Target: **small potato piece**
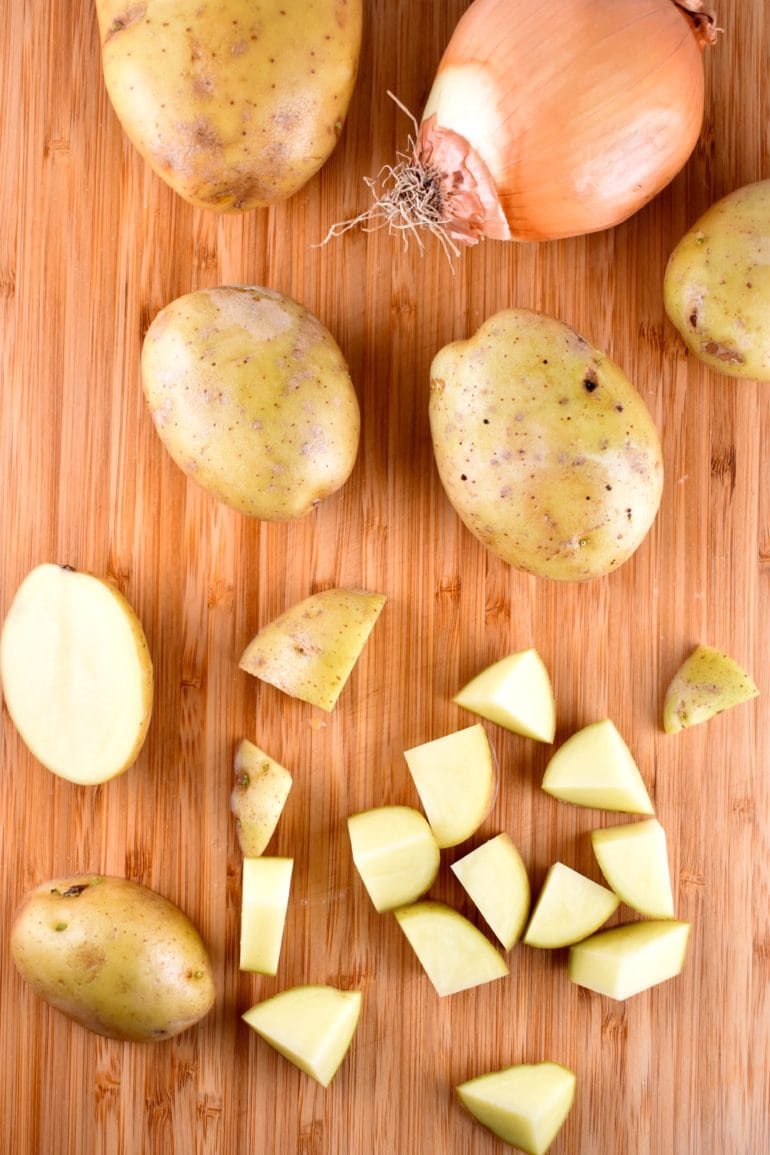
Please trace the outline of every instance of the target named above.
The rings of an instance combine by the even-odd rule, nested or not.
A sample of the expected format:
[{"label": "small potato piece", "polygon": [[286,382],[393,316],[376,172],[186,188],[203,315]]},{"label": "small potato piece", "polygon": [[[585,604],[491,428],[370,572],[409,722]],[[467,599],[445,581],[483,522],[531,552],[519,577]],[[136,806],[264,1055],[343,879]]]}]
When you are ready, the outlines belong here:
[{"label": "small potato piece", "polygon": [[156,316],[145,337],[142,353],[142,374],[145,393],[159,437],[180,468],[209,493],[244,514],[266,520],[287,520],[304,516],[323,499],[341,487],[352,471],[358,450],[360,419],[358,402],[343,355],[328,330],[304,307],[273,290],[257,287],[222,287],[197,291],[174,300]]},{"label": "small potato piece", "polygon": [[664,298],[667,315],[691,351],[711,368],[729,376],[770,381],[770,179],[737,189],[710,207],[683,237],[670,256],[664,277]]},{"label": "small potato piece", "polygon": [[643,541],[658,511],[663,481],[661,450],[656,428],[642,398],[615,363],[559,320],[527,310],[511,309],[491,317],[470,340],[449,344],[435,356],[431,369],[429,412],[436,463],[446,493],[463,522],[490,550],[520,569],[557,580],[580,581],[610,573],[627,560]]},{"label": "small potato piece", "polygon": [[39,997],[82,1025],[99,1034],[126,1041],[151,1042],[164,1040],[194,1025],[209,1012],[216,996],[210,959],[197,930],[180,909],[154,891],[125,879],[92,875],[76,875],[42,883],[28,894],[14,919],[10,940],[11,955],[22,977]]},{"label": "small potato piece", "polygon": [[310,595],[264,626],[250,641],[239,662],[240,669],[290,695],[329,712],[333,709],[386,602],[383,595],[366,591],[333,588]]},{"label": "small potato piece", "polygon": [[274,833],[293,783],[290,772],[248,740],[243,738],[237,749],[234,760],[236,782],[231,795],[231,810],[236,819],[237,833],[241,852],[245,858],[255,858],[263,853]]},{"label": "small potato piece", "polygon": [[709,646],[700,645],[695,648],[676,673],[668,688],[664,702],[663,723],[665,733],[675,733],[693,725],[703,723],[723,711],[758,697],[759,691],[750,675],[733,659],[721,651]]},{"label": "small potato piece", "polygon": [[181,0],[96,0],[105,84],[116,113],[128,137],[157,174],[191,204],[232,214],[283,200],[297,192],[324,164],[337,143],[355,83],[362,30],[362,0],[223,0],[210,4]]}]

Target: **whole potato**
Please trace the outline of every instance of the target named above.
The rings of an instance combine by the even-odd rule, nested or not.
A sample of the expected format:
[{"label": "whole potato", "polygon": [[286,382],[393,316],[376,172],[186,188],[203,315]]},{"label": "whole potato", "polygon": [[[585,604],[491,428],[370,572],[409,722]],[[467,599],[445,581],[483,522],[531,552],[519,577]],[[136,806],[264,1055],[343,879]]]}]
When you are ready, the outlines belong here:
[{"label": "whole potato", "polygon": [[211,963],[197,930],[178,907],[148,888],[124,879],[92,875],[78,875],[44,882],[28,894],[15,917],[10,938],[11,955],[22,977],[40,998],[92,1031],[121,1040],[147,1042],[164,1040],[192,1026],[207,1014],[216,998]]},{"label": "whole potato", "polygon": [[274,291],[257,287],[227,287],[195,291],[172,302],[157,315],[145,336],[142,353],[143,386],[159,436],[178,465],[203,488],[240,512],[265,520],[284,520],[301,517],[345,482],[355,463],[361,426],[358,402],[343,355],[327,329],[304,307]]},{"label": "whole potato", "polygon": [[670,256],[664,277],[664,296],[666,312],[689,348],[710,367],[733,377],[770,380],[770,179],[739,188],[710,207],[683,237]]},{"label": "whole potato", "polygon": [[296,193],[324,165],[339,137],[356,79],[362,27],[362,0],[218,0],[217,4],[188,0],[96,0],[105,84],[113,106],[125,132],[156,173],[190,203],[226,212],[238,212],[279,201]]},{"label": "whole potato", "polygon": [[492,316],[471,339],[446,345],[434,358],[431,368],[429,412],[436,463],[447,495],[464,523],[488,548],[508,562],[531,573],[560,580],[584,580],[611,572],[629,557],[645,537],[656,515],[662,491],[662,461],[658,435],[645,403],[617,365],[559,320],[527,310],[511,309]]}]

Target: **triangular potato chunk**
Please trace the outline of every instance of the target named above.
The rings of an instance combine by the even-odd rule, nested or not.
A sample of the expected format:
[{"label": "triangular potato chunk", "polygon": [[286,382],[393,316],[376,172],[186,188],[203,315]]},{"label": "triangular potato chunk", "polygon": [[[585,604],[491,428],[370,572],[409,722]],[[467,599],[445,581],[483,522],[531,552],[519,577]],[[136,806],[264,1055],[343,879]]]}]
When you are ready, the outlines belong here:
[{"label": "triangular potato chunk", "polygon": [[564,1123],[574,1101],[576,1078],[572,1071],[552,1061],[532,1064],[522,1064],[479,1076],[458,1086],[455,1091],[466,1109],[481,1123],[506,1142],[530,1155],[544,1155]]},{"label": "triangular potato chunk", "polygon": [[671,918],[675,915],[665,833],[658,820],[652,819],[594,830],[591,835],[594,852],[603,875],[614,892],[630,907],[651,918]]},{"label": "triangular potato chunk", "polygon": [[562,863],[557,861],[549,869],[523,939],[526,945],[548,949],[554,949],[570,945],[590,935],[608,919],[618,907],[620,900],[616,894]]},{"label": "triangular potato chunk", "polygon": [[652,803],[638,768],[626,744],[612,722],[607,719],[590,724],[572,735],[554,754],[547,766],[542,784],[542,789],[559,800],[590,808],[650,815],[654,813]]},{"label": "triangular potato chunk", "polygon": [[439,847],[444,848],[456,845],[468,838],[480,827],[494,803],[497,787],[497,764],[484,727],[479,723],[407,750],[405,757],[425,812]]},{"label": "triangular potato chunk", "polygon": [[243,1015],[243,1019],[267,1042],[292,1063],[326,1088],[330,1083],[350,1047],[360,1016],[362,1004],[362,992],[342,990],[324,985],[306,985],[288,989],[257,1004]]},{"label": "triangular potato chunk", "polygon": [[369,636],[386,600],[383,595],[357,590],[333,588],[311,595],[262,628],[245,649],[239,664],[241,669],[293,696],[328,711],[332,710]]},{"label": "triangular potato chunk", "polygon": [[242,854],[247,858],[260,856],[268,845],[277,825],[292,785],[292,777],[289,771],[247,739],[243,739],[236,750],[234,765],[236,780],[230,799],[231,810],[236,819],[237,833]]},{"label": "triangular potato chunk", "polygon": [[664,704],[664,730],[668,733],[675,733],[693,725],[703,723],[719,713],[755,698],[759,691],[751,676],[731,657],[713,647],[699,645],[688,657],[675,675],[667,691]]},{"label": "triangular potato chunk", "polygon": [[531,648],[506,657],[483,670],[466,685],[453,699],[455,703],[513,732],[546,743],[553,743],[555,728],[555,705],[550,677],[537,651]]},{"label": "triangular potato chunk", "polygon": [[394,915],[438,994],[445,996],[506,976],[509,968],[504,959],[493,945],[473,924],[457,911],[439,902],[423,901],[395,910]]},{"label": "triangular potato chunk", "polygon": [[451,864],[452,870],[504,948],[509,951],[521,935],[529,912],[530,898],[530,886],[526,868],[514,843],[507,833],[500,833]]}]

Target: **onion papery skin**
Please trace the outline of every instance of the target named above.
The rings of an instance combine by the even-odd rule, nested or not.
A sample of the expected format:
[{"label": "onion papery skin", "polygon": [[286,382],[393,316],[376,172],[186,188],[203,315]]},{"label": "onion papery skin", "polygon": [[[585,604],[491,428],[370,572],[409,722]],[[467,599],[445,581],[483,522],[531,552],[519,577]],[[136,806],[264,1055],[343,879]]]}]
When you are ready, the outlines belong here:
[{"label": "onion papery skin", "polygon": [[[475,0],[460,20],[440,64],[426,105],[416,145],[416,158],[441,181],[450,237],[462,243],[474,243],[481,237],[538,241],[581,235],[613,227],[634,214],[662,190],[684,166],[699,137],[704,111],[703,39],[689,16],[671,0]],[[458,137],[472,158],[458,166]]]}]

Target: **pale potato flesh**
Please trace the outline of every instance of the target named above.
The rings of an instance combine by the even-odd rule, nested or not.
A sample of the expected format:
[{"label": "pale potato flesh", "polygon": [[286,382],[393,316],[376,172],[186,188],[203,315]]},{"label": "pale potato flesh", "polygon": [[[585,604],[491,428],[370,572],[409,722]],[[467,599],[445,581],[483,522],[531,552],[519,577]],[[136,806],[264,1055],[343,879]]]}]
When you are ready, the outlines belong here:
[{"label": "pale potato flesh", "polygon": [[209,1012],[215,999],[212,964],[198,931],[180,909],[154,891],[125,879],[92,875],[76,875],[41,883],[27,896],[15,918],[10,937],[10,952],[22,977],[38,996],[88,1029],[111,1038],[143,1042],[161,1041],[189,1028]]},{"label": "pale potato flesh", "polygon": [[235,818],[240,849],[245,858],[258,857],[263,853],[274,833],[293,783],[292,777],[289,771],[247,739],[243,739],[236,750],[234,765],[236,780],[231,796],[230,805]]},{"label": "pale potato flesh", "polygon": [[440,852],[428,822],[422,814],[410,807],[398,806],[383,806],[350,816],[347,822],[354,864],[377,911],[383,912],[414,901],[427,891],[436,879],[440,862]]},{"label": "pale potato flesh", "polygon": [[425,900],[395,909],[394,915],[438,995],[444,997],[504,977],[508,974],[508,967],[504,958],[486,937],[468,920],[461,914],[443,903]]},{"label": "pale potato flesh", "polygon": [[664,702],[663,721],[665,733],[676,733],[688,727],[705,722],[723,711],[758,697],[759,691],[750,675],[733,659],[723,652],[710,646],[699,645],[688,657],[676,673],[668,688]]},{"label": "pale potato flesh", "polygon": [[690,923],[672,920],[645,920],[602,931],[570,947],[568,963],[568,976],[574,983],[616,1000],[623,1000],[676,976],[682,971],[686,956],[690,930]]},{"label": "pale potato flesh", "polygon": [[356,78],[362,28],[362,0],[220,0],[216,5],[191,3],[187,0],[97,0],[104,78],[109,97],[125,132],[153,170],[185,199],[195,205],[225,212],[238,212],[284,200],[298,191],[323,166],[340,136]]},{"label": "pale potato flesh", "polygon": [[495,935],[506,950],[510,950],[523,932],[530,906],[530,884],[525,866],[517,848],[507,833],[502,833],[485,842],[451,864],[451,869]]},{"label": "pale potato flesh", "polygon": [[647,789],[632,754],[611,720],[604,719],[584,727],[568,738],[552,757],[547,765],[542,784],[543,790],[559,800],[581,806],[607,810],[651,815],[654,811]]},{"label": "pale potato flesh", "polygon": [[444,489],[463,522],[491,551],[518,568],[552,579],[580,581],[610,573],[628,559],[645,538],[657,513],[664,478],[658,433],[643,399],[616,364],[561,321],[531,311],[511,309],[492,316],[471,339],[447,345],[435,357],[431,367],[429,412],[435,458]]},{"label": "pale potato flesh", "polygon": [[481,1123],[506,1142],[531,1155],[544,1155],[561,1128],[573,1104],[577,1079],[572,1071],[556,1063],[545,1061],[533,1064],[520,1064],[500,1071],[490,1072],[467,1081],[456,1088],[456,1093],[467,1110]]},{"label": "pale potato flesh", "polygon": [[363,999],[361,992],[322,985],[305,985],[287,989],[255,1005],[242,1016],[245,1022],[285,1058],[324,1087],[329,1085],[350,1048],[360,1017]]},{"label": "pale potato flesh", "polygon": [[703,362],[720,373],[739,378],[770,381],[770,180],[764,180],[735,190],[709,208],[682,238],[670,256],[664,277],[664,300],[667,314],[688,347]]},{"label": "pale potato flesh", "polygon": [[293,858],[261,856],[243,859],[239,970],[270,975],[277,973],[283,939],[293,868]]},{"label": "pale potato flesh", "polygon": [[346,482],[356,462],[361,414],[346,362],[331,334],[308,309],[279,293],[260,287],[225,286],[192,292],[173,301],[158,313],[144,337],[141,360],[143,387],[158,435],[177,465],[207,492],[243,514],[265,520],[287,520],[302,517]]},{"label": "pale potato flesh", "polygon": [[557,862],[550,867],[523,938],[524,944],[543,949],[555,949],[569,945],[589,936],[612,915],[620,903],[619,897],[611,891],[562,863]]},{"label": "pale potato flesh", "polygon": [[475,724],[405,751],[405,758],[438,846],[442,849],[456,845],[468,838],[479,828],[494,804],[498,781],[496,759],[483,725]]},{"label": "pale potato flesh", "polygon": [[6,706],[26,745],[43,765],[61,777],[80,784],[101,784],[126,770],[135,761],[144,742],[151,719],[153,696],[153,667],[142,626],[130,604],[109,582],[65,566],[42,564],[30,572],[19,587],[7,615],[0,640],[0,669]]},{"label": "pale potato flesh", "polygon": [[648,917],[657,919],[674,918],[674,905],[665,832],[658,820],[652,819],[594,830],[591,835],[593,849],[603,875],[614,892],[629,906]]},{"label": "pale potato flesh", "polygon": [[455,703],[516,733],[547,743],[553,743],[556,722],[554,696],[548,671],[535,649],[529,649],[509,655],[481,671],[454,696]]},{"label": "pale potato flesh", "polygon": [[334,588],[311,595],[263,627],[246,648],[239,663],[241,669],[286,693],[328,711],[333,709],[384,606],[384,595],[358,590],[347,590]]}]

